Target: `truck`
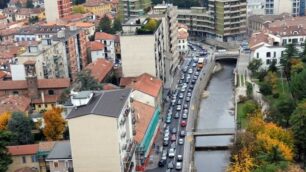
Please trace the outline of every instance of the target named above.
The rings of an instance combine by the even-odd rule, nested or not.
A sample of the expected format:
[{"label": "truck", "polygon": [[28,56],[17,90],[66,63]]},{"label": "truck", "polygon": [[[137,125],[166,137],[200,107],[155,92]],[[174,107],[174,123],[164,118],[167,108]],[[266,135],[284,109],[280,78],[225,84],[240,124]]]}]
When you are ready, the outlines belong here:
[{"label": "truck", "polygon": [[204,64],[204,60],[206,59],[203,58],[199,58],[197,65],[198,70],[199,69],[203,68]]}]

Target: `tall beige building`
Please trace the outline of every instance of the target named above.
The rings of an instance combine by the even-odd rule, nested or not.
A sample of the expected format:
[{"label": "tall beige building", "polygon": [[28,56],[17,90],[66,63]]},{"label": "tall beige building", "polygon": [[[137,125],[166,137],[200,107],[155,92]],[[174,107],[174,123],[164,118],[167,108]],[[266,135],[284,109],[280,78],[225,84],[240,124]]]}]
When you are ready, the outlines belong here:
[{"label": "tall beige building", "polygon": [[74,171],[79,172],[124,172],[135,171],[136,161],[135,154],[136,144],[133,138],[136,133],[135,124],[135,118],[131,112],[131,103],[130,99],[131,89],[122,89],[118,90],[114,90],[93,93],[86,91],[73,96],[73,101],[78,102],[78,106],[74,107],[67,117],[70,135],[70,139]]},{"label": "tall beige building", "polygon": [[47,22],[55,22],[59,20],[59,19],[72,14],[72,0],[44,0],[45,6],[45,11]]}]

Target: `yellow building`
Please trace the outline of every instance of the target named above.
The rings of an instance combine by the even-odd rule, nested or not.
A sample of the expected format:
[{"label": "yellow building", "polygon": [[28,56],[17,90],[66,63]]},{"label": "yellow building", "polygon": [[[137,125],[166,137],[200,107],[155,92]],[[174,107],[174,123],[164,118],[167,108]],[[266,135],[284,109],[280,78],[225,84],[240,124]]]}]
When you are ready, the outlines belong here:
[{"label": "yellow building", "polygon": [[111,12],[112,8],[112,4],[107,2],[102,2],[98,0],[91,0],[89,1],[88,1],[83,5],[86,11],[89,12],[90,12],[98,16],[103,16],[107,13]]}]

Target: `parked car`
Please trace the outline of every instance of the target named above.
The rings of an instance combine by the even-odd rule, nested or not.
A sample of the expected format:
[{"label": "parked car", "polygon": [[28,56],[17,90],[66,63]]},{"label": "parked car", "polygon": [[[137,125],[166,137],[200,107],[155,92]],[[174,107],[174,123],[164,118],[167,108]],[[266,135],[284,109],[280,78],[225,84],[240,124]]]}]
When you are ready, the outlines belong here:
[{"label": "parked car", "polygon": [[171,141],[176,141],[176,134],[172,134],[171,137]]},{"label": "parked car", "polygon": [[189,102],[190,101],[190,97],[186,97],[186,101]]},{"label": "parked car", "polygon": [[182,161],[183,159],[183,155],[179,154],[177,156],[177,161]]},{"label": "parked car", "polygon": [[179,111],[181,110],[181,105],[177,105],[177,106],[176,110]]},{"label": "parked car", "polygon": [[187,104],[186,102],[183,106],[184,109],[187,109],[189,106],[188,102]]},{"label": "parked car", "polygon": [[192,68],[191,70],[190,68],[188,71],[189,74],[192,74],[193,72]]},{"label": "parked car", "polygon": [[178,98],[177,105],[181,105],[182,102],[180,98],[179,100]]},{"label": "parked car", "polygon": [[183,93],[180,93],[179,96],[180,100],[181,99],[184,97]]},{"label": "parked car", "polygon": [[187,124],[185,120],[182,120],[180,125],[182,126],[180,127],[186,127]]},{"label": "parked car", "polygon": [[160,167],[164,167],[167,161],[162,159],[158,162],[158,166]]},{"label": "parked car", "polygon": [[167,141],[164,140],[163,142],[163,146],[168,146],[169,142],[169,140]]},{"label": "parked car", "polygon": [[183,137],[187,136],[186,135],[186,131],[185,130],[181,130],[180,132],[180,136]]},{"label": "parked car", "polygon": [[175,113],[174,118],[177,119],[179,118],[179,113],[177,113],[179,112]]},{"label": "parked car", "polygon": [[164,149],[162,153],[161,160],[166,160],[167,158],[167,149]]},{"label": "parked car", "polygon": [[174,168],[173,161],[170,161],[168,164],[168,169],[173,169]]},{"label": "parked car", "polygon": [[174,126],[174,129],[173,127],[171,133],[174,134],[178,133],[177,132],[177,130]]},{"label": "parked car", "polygon": [[187,119],[188,117],[187,113],[183,113],[182,115],[182,119]]}]

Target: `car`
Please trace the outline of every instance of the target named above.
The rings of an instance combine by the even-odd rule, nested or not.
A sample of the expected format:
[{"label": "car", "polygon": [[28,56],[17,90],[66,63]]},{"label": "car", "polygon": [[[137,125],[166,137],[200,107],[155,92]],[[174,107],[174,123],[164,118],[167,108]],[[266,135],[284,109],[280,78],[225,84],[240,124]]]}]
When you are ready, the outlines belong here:
[{"label": "car", "polygon": [[187,119],[188,117],[187,113],[183,113],[182,115],[182,119]]},{"label": "car", "polygon": [[173,169],[174,168],[173,161],[171,161],[168,163],[168,167],[166,168],[170,169]]},{"label": "car", "polygon": [[158,163],[159,168],[160,167],[164,167],[166,163],[166,160],[161,159]]},{"label": "car", "polygon": [[180,132],[180,136],[183,137],[187,136],[186,135],[186,131],[185,130],[181,130]]},{"label": "car", "polygon": [[176,99],[172,99],[171,102],[171,103],[175,103],[176,101]]},{"label": "car", "polygon": [[173,128],[172,129],[171,133],[173,134],[177,133],[177,129],[175,127]]},{"label": "car", "polygon": [[191,100],[190,97],[186,97],[186,101],[189,102]]},{"label": "car", "polygon": [[183,80],[179,80],[179,84],[182,84],[183,82]]},{"label": "car", "polygon": [[187,83],[183,83],[182,86],[183,87],[187,88],[188,86],[188,84]]},{"label": "car", "polygon": [[193,79],[193,80],[197,80],[198,78],[198,76],[194,76]]},{"label": "car", "polygon": [[177,119],[179,118],[179,113],[177,113],[179,112],[175,113],[174,118]]},{"label": "car", "polygon": [[192,93],[190,92],[188,92],[187,95],[189,97],[191,97]]},{"label": "car", "polygon": [[169,124],[171,123],[171,118],[166,118],[166,123]]},{"label": "car", "polygon": [[196,62],[198,62],[198,58],[194,57],[193,56],[193,61]]},{"label": "car", "polygon": [[199,72],[195,72],[195,76],[199,76],[200,73]]},{"label": "car", "polygon": [[177,156],[177,161],[181,162],[183,159],[183,155],[179,154]]},{"label": "car", "polygon": [[177,143],[173,142],[170,147],[171,148],[175,149],[176,148],[176,144]]},{"label": "car", "polygon": [[192,80],[191,83],[193,86],[196,82],[196,80]]},{"label": "car", "polygon": [[201,68],[198,68],[195,70],[200,71],[201,71]]},{"label": "car", "polygon": [[165,131],[164,136],[164,138],[169,137],[169,134],[171,133],[167,132],[167,134]]},{"label": "car", "polygon": [[180,162],[176,162],[176,168],[175,166],[176,170],[181,170],[182,168],[182,163]]},{"label": "car", "polygon": [[163,144],[163,146],[168,146],[169,142],[170,141],[165,141],[164,139]]},{"label": "car", "polygon": [[165,136],[164,136],[163,140],[166,141],[170,140],[169,139],[169,135]]},{"label": "car", "polygon": [[184,94],[182,93],[181,94],[180,92],[179,97],[181,100],[184,96]]},{"label": "car", "polygon": [[187,123],[185,120],[182,120],[180,124],[182,128],[183,127],[186,127]]},{"label": "car", "polygon": [[189,67],[184,67],[183,70],[183,72],[187,72],[188,68]]},{"label": "car", "polygon": [[190,82],[190,78],[186,78],[186,83],[189,83]]},{"label": "car", "polygon": [[184,113],[188,114],[188,109],[184,109],[183,112]]},{"label": "car", "polygon": [[173,158],[175,155],[175,149],[174,148],[170,148],[168,153],[168,157],[171,158]]},{"label": "car", "polygon": [[176,134],[172,134],[171,136],[171,140],[172,142],[176,141]]},{"label": "car", "polygon": [[185,76],[182,74],[180,79],[183,80],[185,79]]},{"label": "car", "polygon": [[161,160],[166,160],[167,158],[167,149],[164,149],[162,153]]},{"label": "car", "polygon": [[[183,92],[187,91],[186,90],[185,86],[184,88],[183,86],[180,91]],[[186,80],[187,82],[187,79]]]},{"label": "car", "polygon": [[191,70],[190,68],[188,71],[189,74],[192,74],[193,72],[192,68]]},{"label": "car", "polygon": [[176,110],[179,111],[181,110],[181,105],[177,105],[177,106]]},{"label": "car", "polygon": [[186,102],[183,106],[184,109],[187,109],[189,106],[188,102],[187,104]]},{"label": "car", "polygon": [[178,141],[179,146],[180,145],[183,145],[184,143],[184,139],[180,138]]},{"label": "car", "polygon": [[177,105],[181,105],[182,101],[180,98],[177,102]]},{"label": "car", "polygon": [[198,64],[194,63],[193,62],[192,67],[196,67],[196,65]]},{"label": "car", "polygon": [[194,88],[194,84],[192,84],[189,86],[189,90],[190,88],[193,89]]}]

